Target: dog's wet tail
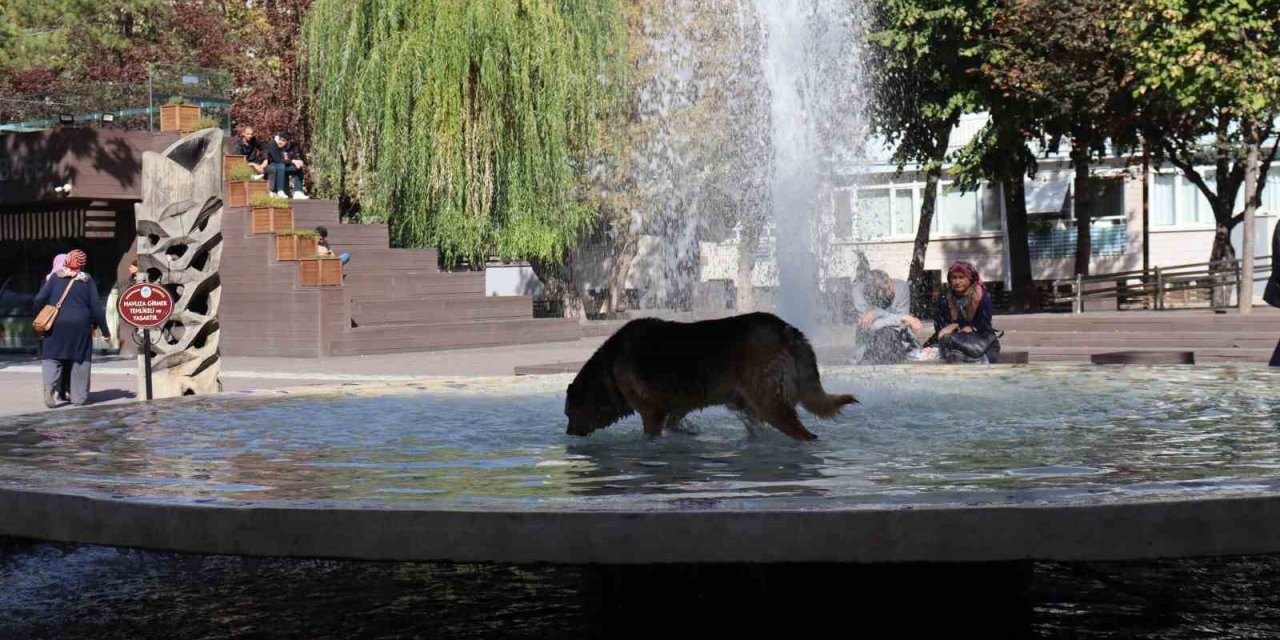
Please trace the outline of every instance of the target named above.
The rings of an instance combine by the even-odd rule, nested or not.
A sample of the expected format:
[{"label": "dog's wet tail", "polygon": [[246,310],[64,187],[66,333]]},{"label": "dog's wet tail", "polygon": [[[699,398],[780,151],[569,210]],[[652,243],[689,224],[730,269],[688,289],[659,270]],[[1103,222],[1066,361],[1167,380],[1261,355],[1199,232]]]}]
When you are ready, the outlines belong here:
[{"label": "dog's wet tail", "polygon": [[814,351],[803,333],[788,325],[790,342],[795,362],[798,391],[801,406],[811,413],[821,418],[829,418],[837,415],[843,406],[859,402],[852,395],[844,394],[834,395],[826,393],[822,385]]},{"label": "dog's wet tail", "polygon": [[811,393],[801,398],[801,405],[812,414],[821,418],[829,418],[838,414],[842,407],[849,404],[853,404],[859,402],[851,395],[846,394],[834,395],[819,391],[818,393]]}]

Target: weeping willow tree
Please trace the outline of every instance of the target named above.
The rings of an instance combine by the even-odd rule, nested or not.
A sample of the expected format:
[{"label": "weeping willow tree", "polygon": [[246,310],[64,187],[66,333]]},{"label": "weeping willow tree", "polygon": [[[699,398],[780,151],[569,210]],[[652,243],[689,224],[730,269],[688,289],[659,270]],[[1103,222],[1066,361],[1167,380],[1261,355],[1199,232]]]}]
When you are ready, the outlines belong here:
[{"label": "weeping willow tree", "polygon": [[387,222],[398,246],[437,247],[445,261],[483,264],[488,255],[528,260],[554,278],[568,274],[565,263],[579,236],[598,222],[586,185],[615,149],[624,118],[627,26],[618,0],[316,0],[304,25],[304,45],[314,121],[313,164],[321,191],[359,201],[363,217]]}]

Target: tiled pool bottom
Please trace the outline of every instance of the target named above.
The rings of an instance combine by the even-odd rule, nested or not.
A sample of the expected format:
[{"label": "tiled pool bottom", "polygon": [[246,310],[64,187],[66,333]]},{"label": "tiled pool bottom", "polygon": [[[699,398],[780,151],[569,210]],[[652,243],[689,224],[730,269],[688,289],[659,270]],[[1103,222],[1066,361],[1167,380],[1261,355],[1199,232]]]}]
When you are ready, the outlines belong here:
[{"label": "tiled pool bottom", "polygon": [[[587,569],[580,566],[398,563],[205,556],[29,542],[0,538],[0,639],[99,640],[161,638],[180,640],[368,638],[394,640],[418,638],[594,638],[590,607],[582,597]],[[1030,586],[1028,638],[1184,639],[1280,637],[1280,555],[1117,563],[1034,563]],[[709,617],[750,615],[743,611],[710,610]],[[814,589],[839,589],[852,595],[853,585],[814,585]],[[676,620],[671,637],[680,637]]]},{"label": "tiled pool bottom", "polygon": [[411,384],[350,385],[262,395],[234,395],[44,413],[0,421],[0,486],[176,503],[542,510],[852,508],[948,504],[1099,503],[1164,498],[1268,494],[1280,480],[1280,372],[1249,366],[1139,367],[1038,366],[833,368],[823,371],[828,391],[854,393],[863,402],[828,422],[801,415],[821,439],[798,444],[770,429],[753,438],[729,412],[715,408],[689,417],[692,433],[646,439],[635,416],[585,439],[564,435],[563,392],[569,376],[440,380]]}]

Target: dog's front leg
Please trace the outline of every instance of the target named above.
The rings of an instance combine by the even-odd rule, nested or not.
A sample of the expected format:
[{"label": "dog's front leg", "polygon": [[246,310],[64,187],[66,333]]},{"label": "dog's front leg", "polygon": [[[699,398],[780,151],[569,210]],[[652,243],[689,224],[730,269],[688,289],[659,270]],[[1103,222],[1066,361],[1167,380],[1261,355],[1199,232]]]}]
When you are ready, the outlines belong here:
[{"label": "dog's front leg", "polygon": [[662,432],[666,419],[666,415],[660,411],[645,411],[641,413],[645,434],[652,437],[660,436]]}]

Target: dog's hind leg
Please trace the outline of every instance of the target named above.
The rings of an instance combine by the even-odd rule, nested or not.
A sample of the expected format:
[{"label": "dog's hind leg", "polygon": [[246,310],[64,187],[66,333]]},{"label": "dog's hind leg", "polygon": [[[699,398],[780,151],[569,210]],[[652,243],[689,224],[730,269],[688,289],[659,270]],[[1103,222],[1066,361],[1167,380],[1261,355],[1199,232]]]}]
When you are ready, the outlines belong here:
[{"label": "dog's hind leg", "polygon": [[786,434],[796,439],[805,441],[817,439],[817,436],[808,430],[799,419],[794,407],[775,401],[763,406],[759,403],[754,407],[764,420]]},{"label": "dog's hind leg", "polygon": [[696,429],[691,428],[683,422],[688,412],[673,412],[666,417],[664,429],[684,434],[693,434],[698,433]]},{"label": "dog's hind leg", "polygon": [[759,435],[763,427],[763,422],[758,414],[746,407],[733,408],[734,413],[747,429],[749,437],[755,437]]}]

